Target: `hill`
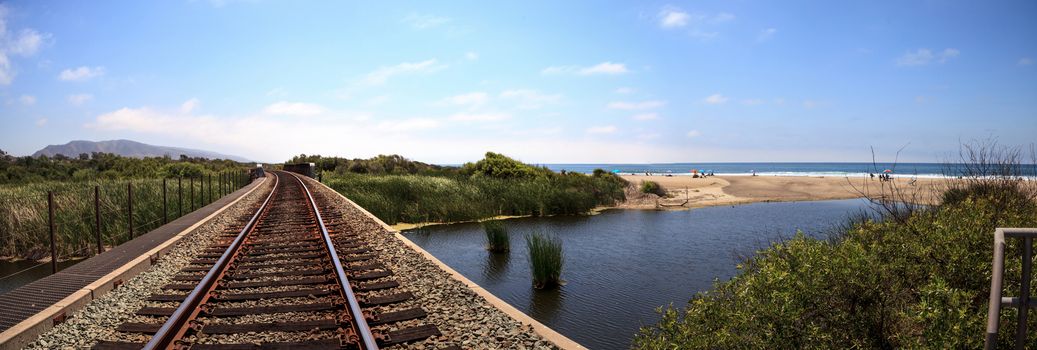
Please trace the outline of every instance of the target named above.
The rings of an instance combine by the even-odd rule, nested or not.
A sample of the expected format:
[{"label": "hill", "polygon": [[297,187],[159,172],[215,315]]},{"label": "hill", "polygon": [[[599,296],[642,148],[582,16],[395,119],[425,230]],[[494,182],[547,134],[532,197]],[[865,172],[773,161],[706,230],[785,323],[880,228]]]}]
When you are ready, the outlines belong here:
[{"label": "hill", "polygon": [[50,157],[60,154],[70,157],[76,157],[80,154],[96,152],[111,153],[123,156],[139,158],[168,156],[172,158],[177,158],[181,155],[192,157],[200,157],[212,159],[227,159],[242,162],[249,162],[249,160],[242,157],[222,154],[216,152],[186,148],[151,145],[129,140],[88,141],[76,140],[63,145],[49,145],[31,155],[35,157],[42,155]]}]

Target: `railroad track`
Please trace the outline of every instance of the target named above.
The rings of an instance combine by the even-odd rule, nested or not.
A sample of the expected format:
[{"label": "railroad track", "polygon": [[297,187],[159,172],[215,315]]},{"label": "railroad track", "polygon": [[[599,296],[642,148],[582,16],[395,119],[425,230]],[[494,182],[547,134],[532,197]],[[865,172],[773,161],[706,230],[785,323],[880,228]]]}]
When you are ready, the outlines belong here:
[{"label": "railroad track", "polygon": [[235,227],[223,232],[214,245],[207,248],[157,293],[148,298],[148,304],[116,329],[117,336],[108,339],[147,339],[147,343],[128,341],[99,341],[93,349],[373,349],[422,340],[440,334],[437,327],[420,322],[426,315],[425,309],[414,305],[412,294],[402,290],[389,269],[378,261],[378,254],[363,243],[362,232],[352,232],[339,211],[321,196],[313,194],[298,175],[273,171],[274,187],[261,203],[255,204],[252,217],[240,218]]}]

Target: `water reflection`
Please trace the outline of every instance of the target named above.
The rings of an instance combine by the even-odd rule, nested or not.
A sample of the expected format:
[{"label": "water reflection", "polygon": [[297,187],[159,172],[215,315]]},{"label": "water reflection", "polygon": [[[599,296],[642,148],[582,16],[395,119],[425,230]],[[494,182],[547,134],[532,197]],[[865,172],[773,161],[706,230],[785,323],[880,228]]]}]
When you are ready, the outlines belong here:
[{"label": "water reflection", "polygon": [[[683,306],[695,293],[712,288],[714,278],[726,280],[737,272],[731,252],[751,252],[776,240],[793,235],[799,230],[814,238],[833,224],[846,222],[848,215],[863,208],[866,202],[858,200],[816,202],[766,203],[669,212],[665,211],[611,210],[592,217],[568,217],[526,218],[506,220],[513,239],[510,254],[490,254],[486,249],[485,231],[478,223],[433,226],[420,233],[408,231],[404,234],[445,263],[495,295],[550,327],[591,349],[612,349],[627,348],[640,326],[658,322],[655,308],[665,305]],[[539,290],[532,289],[527,249],[520,236],[536,230],[558,235],[563,242],[565,261],[562,276],[569,283],[557,289]]]},{"label": "water reflection", "polygon": [[499,253],[487,252],[487,256],[485,268],[483,271],[483,275],[486,280],[492,282],[499,282],[506,275],[509,267],[510,257],[510,252]]},{"label": "water reflection", "polygon": [[554,288],[538,290],[534,288],[530,296],[529,305],[527,313],[532,317],[543,322],[554,322],[559,314],[559,311],[563,310],[564,298],[565,300],[564,286]]}]

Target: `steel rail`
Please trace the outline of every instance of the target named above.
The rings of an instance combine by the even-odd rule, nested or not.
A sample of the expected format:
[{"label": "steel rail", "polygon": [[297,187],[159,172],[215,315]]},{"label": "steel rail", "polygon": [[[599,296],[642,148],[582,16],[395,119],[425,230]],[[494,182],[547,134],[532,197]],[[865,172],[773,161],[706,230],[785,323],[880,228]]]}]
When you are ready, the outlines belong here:
[{"label": "steel rail", "polygon": [[347,302],[350,310],[353,315],[352,320],[361,338],[361,344],[365,350],[375,350],[379,348],[350,285],[348,278],[345,272],[316,203],[309,189],[301,178],[297,175],[293,173],[288,173],[295,177],[302,187],[306,195],[321,231],[321,235],[331,257],[332,263],[335,269],[336,276],[344,298]]},{"label": "steel rail", "polygon": [[279,183],[279,177],[275,176],[273,187],[261,206],[255,213],[214,265],[168,319],[142,349],[172,349],[177,339],[181,338],[188,328],[187,324],[191,319],[195,318],[200,310],[200,306],[208,297],[216,282],[225,273],[230,262],[237,254],[244,240],[255,227],[261,216],[269,207],[270,202],[277,190]]}]

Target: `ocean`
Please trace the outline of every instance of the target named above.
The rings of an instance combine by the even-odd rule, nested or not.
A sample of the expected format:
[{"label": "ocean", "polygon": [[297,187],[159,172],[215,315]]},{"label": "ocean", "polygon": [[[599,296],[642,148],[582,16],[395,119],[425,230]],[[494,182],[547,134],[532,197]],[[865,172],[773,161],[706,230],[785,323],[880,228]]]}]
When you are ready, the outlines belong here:
[{"label": "ocean", "polygon": [[[754,174],[761,176],[817,176],[864,177],[874,174],[888,173],[895,177],[911,177],[926,178],[957,177],[964,172],[960,164],[932,163],[850,163],[828,162],[813,162],[811,163],[672,163],[636,164],[541,164],[554,171],[567,171],[583,173],[590,173],[597,169],[624,174],[639,174],[650,173],[654,175],[691,175],[693,171],[714,173],[719,176],[748,176]],[[1035,177],[1035,165],[1024,165],[1020,175],[1031,178]]]}]

